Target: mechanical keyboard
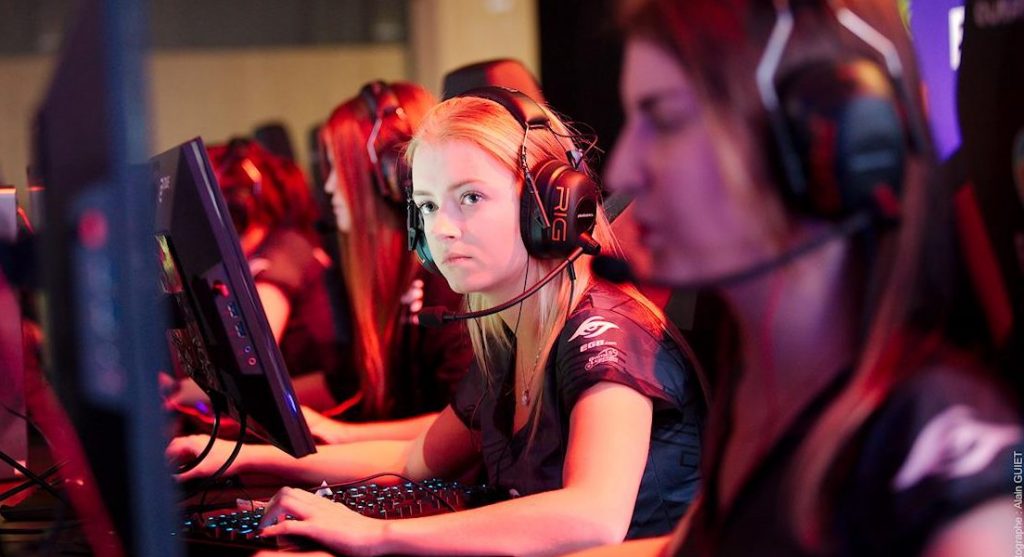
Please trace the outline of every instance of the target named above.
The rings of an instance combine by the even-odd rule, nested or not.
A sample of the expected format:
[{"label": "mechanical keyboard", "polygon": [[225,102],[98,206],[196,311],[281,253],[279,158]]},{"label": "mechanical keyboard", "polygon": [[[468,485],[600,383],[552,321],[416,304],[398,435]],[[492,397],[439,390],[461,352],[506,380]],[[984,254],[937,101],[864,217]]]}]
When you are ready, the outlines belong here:
[{"label": "mechanical keyboard", "polygon": [[[468,485],[436,479],[421,482],[404,482],[393,485],[382,485],[371,483],[355,486],[346,485],[326,492],[321,488],[321,495],[366,516],[382,519],[401,519],[427,516],[482,506],[503,499],[496,490],[485,485]],[[179,532],[173,534],[191,544],[252,549],[280,547],[276,538],[264,538],[258,535],[257,528],[263,516],[263,508],[245,510],[232,508],[192,515],[186,518]]]}]

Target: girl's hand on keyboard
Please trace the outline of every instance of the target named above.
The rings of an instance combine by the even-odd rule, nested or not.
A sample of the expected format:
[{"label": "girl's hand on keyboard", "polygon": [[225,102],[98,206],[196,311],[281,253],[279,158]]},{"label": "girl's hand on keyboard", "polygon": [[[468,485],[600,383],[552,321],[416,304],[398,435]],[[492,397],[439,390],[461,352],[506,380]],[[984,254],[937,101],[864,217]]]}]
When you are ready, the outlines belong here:
[{"label": "girl's hand on keyboard", "polygon": [[385,521],[366,517],[352,511],[343,505],[300,489],[282,488],[269,502],[260,525],[260,536],[299,536],[310,539],[333,552],[349,555],[375,555],[383,538]]}]

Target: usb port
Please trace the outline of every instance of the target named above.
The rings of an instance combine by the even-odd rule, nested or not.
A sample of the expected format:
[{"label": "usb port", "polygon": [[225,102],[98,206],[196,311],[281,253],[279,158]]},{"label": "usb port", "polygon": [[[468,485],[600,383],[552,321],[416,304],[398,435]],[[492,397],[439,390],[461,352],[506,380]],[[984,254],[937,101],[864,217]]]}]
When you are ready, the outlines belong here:
[{"label": "usb port", "polygon": [[235,329],[238,336],[238,337],[243,338],[246,336],[245,328],[241,322],[237,323],[236,322]]},{"label": "usb port", "polygon": [[240,314],[240,310],[238,306],[235,302],[231,301],[227,303],[227,308],[230,315],[235,318],[238,318]]}]

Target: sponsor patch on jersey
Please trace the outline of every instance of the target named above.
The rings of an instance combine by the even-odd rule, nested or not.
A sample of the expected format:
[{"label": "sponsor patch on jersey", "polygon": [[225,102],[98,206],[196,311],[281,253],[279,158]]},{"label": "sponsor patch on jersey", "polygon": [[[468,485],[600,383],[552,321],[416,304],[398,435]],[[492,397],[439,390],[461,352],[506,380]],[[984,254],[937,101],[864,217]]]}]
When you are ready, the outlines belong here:
[{"label": "sponsor patch on jersey", "polygon": [[581,324],[570,338],[569,343],[578,337],[588,339],[593,339],[603,334],[610,329],[619,329],[620,327],[606,320],[600,316],[592,316],[587,319]]},{"label": "sponsor patch on jersey", "polygon": [[940,477],[950,479],[970,476],[986,468],[1003,449],[1022,441],[1022,428],[1017,425],[985,422],[977,418],[971,408],[963,405],[956,405],[933,417],[922,429],[915,440],[907,458],[891,484],[898,491],[907,489],[927,477]]},{"label": "sponsor patch on jersey", "polygon": [[588,371],[598,365],[609,362],[617,362],[618,360],[619,351],[614,348],[606,348],[596,355],[589,358],[585,368]]},{"label": "sponsor patch on jersey", "polygon": [[579,352],[585,352],[593,348],[604,346],[616,346],[618,342],[601,339],[599,340],[591,341],[584,344],[580,346]]}]

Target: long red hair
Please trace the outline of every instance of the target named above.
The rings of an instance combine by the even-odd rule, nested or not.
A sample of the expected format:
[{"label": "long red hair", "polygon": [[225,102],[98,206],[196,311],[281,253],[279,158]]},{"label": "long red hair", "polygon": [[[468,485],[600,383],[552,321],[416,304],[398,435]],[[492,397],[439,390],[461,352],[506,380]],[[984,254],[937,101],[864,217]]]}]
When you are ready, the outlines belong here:
[{"label": "long red hair", "polygon": [[[342,272],[346,285],[355,341],[354,365],[360,381],[361,408],[365,417],[385,417],[388,413],[388,371],[392,363],[401,324],[401,296],[409,287],[420,267],[414,255],[407,250],[404,207],[385,199],[377,192],[366,147],[374,119],[366,103],[359,95],[337,106],[321,129],[321,145],[333,161],[339,191],[346,197],[351,214],[351,231],[339,233]],[[436,102],[431,94],[419,85],[398,82],[389,84],[405,112],[405,120],[414,131],[423,115]],[[397,130],[381,129],[380,135],[397,133]]]}]

